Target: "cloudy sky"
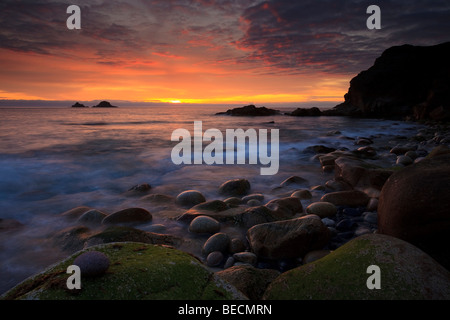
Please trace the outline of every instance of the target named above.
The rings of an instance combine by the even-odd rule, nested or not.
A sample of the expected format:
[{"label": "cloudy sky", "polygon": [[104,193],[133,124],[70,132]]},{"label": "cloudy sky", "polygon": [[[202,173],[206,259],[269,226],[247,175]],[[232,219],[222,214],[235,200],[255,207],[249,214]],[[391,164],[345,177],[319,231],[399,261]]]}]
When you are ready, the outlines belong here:
[{"label": "cloudy sky", "polygon": [[[296,1],[290,0],[134,0],[130,1],[104,0],[83,1],[75,0],[26,0],[1,0],[0,8],[0,99],[51,100],[77,100],[84,101],[101,99],[158,102],[215,103],[261,103],[318,101],[341,102],[352,77],[371,66],[376,58],[388,47],[407,43],[415,45],[431,45],[450,41],[450,1],[414,0],[407,1],[319,0]],[[70,30],[66,27],[67,7],[74,4],[81,8],[81,30]],[[381,8],[381,30],[367,30],[367,6],[375,4]]]}]

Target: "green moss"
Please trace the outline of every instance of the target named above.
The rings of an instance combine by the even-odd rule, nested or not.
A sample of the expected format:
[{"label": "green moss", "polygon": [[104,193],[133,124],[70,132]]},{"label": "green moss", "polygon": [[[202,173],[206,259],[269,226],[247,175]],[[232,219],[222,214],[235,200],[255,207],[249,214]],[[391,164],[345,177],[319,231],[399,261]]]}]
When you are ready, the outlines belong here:
[{"label": "green moss", "polygon": [[[139,243],[125,242],[127,243],[112,243],[89,248],[79,252],[62,262],[40,274],[23,282],[5,294],[2,298],[7,299],[41,299],[45,300],[74,299],[90,300],[113,299],[127,300],[158,299],[170,300],[187,299],[233,299],[233,293],[214,281],[213,275],[198,261],[188,254],[172,248]],[[69,290],[66,286],[66,281],[70,275],[66,273],[67,268],[80,253],[90,250],[96,250],[104,253],[110,258],[110,267],[104,275],[98,277],[81,279],[81,290]]]},{"label": "green moss", "polygon": [[[377,246],[367,239],[349,242],[335,251],[321,259],[289,271],[279,276],[270,286],[265,295],[265,299],[283,299],[287,300],[298,299],[330,300],[334,299],[341,300],[360,300],[373,299],[377,300],[406,299],[421,299],[422,297],[418,289],[419,285],[397,270],[392,253]],[[376,265],[380,267],[381,273],[381,290],[371,290],[367,288],[366,280],[372,275],[367,273],[367,268],[371,265]]]}]

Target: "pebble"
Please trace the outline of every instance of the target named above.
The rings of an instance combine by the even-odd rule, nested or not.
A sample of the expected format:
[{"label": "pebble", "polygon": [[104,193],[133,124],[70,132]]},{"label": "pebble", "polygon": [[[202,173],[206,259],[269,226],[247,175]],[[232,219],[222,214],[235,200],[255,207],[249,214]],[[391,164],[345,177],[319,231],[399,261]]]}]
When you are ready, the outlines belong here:
[{"label": "pebble", "polygon": [[346,231],[352,229],[356,224],[353,220],[349,219],[343,219],[337,223],[336,228],[337,230],[342,231]]},{"label": "pebble", "polygon": [[367,211],[368,211],[372,212],[377,210],[378,206],[378,204],[379,200],[376,198],[371,198],[367,206]]},{"label": "pebble", "polygon": [[308,190],[297,190],[291,194],[291,197],[296,197],[302,200],[308,200],[312,198],[312,195],[310,191]]},{"label": "pebble", "polygon": [[327,218],[323,218],[322,221],[323,222],[325,226],[330,227],[335,227],[336,223],[334,220]]},{"label": "pebble", "polygon": [[247,200],[247,205],[251,207],[260,206],[261,204],[262,203],[258,200],[256,199],[252,199],[248,201]]},{"label": "pebble", "polygon": [[235,262],[235,259],[234,258],[230,256],[231,257],[228,257],[224,265],[224,269],[225,269],[229,268],[233,266]]},{"label": "pebble", "polygon": [[209,254],[208,255],[206,261],[207,266],[211,267],[215,267],[221,264],[224,258],[222,252],[218,251],[214,251]]},{"label": "pebble", "polygon": [[108,257],[104,253],[97,251],[90,251],[83,253],[76,258],[75,259],[72,264],[77,265],[80,269],[82,276],[93,277],[98,276],[104,274],[109,267],[110,261]]},{"label": "pebble", "polygon": [[228,250],[229,250],[230,253],[236,253],[241,252],[245,250],[245,245],[243,241],[239,238],[232,238],[230,241]]},{"label": "pebble", "polygon": [[248,263],[254,266],[256,265],[257,261],[257,257],[254,253],[250,252],[238,252],[240,253],[235,253],[233,256],[234,260],[239,262]]},{"label": "pebble", "polygon": [[402,156],[398,156],[397,159],[396,164],[398,164],[402,165],[407,166],[413,163],[413,161],[409,156],[401,155]]},{"label": "pebble", "polygon": [[220,224],[218,221],[211,217],[207,216],[199,216],[192,220],[192,221],[189,226],[189,231],[195,233],[209,233],[213,234],[218,232],[220,229]]},{"label": "pebble", "polygon": [[208,239],[205,243],[202,250],[203,254],[207,256],[208,255],[212,252],[216,251],[225,252],[227,251],[230,241],[230,239],[228,235],[224,233],[217,233],[208,238]]},{"label": "pebble", "polygon": [[93,209],[86,212],[79,217],[77,221],[78,223],[97,224],[101,224],[102,220],[108,215],[105,213],[95,209]]},{"label": "pebble", "polygon": [[372,224],[377,224],[378,222],[378,214],[375,212],[366,212],[364,215],[364,221],[365,221]]},{"label": "pebble", "polygon": [[357,208],[346,208],[343,210],[343,214],[353,217],[357,217],[361,216],[362,212]]},{"label": "pebble", "polygon": [[263,194],[253,194],[249,195],[242,197],[242,202],[244,203],[248,203],[248,201],[253,200],[263,201],[265,197],[264,196]]},{"label": "pebble", "polygon": [[229,205],[233,206],[237,206],[241,204],[242,202],[242,200],[240,198],[236,197],[232,197],[225,199],[223,202]]}]

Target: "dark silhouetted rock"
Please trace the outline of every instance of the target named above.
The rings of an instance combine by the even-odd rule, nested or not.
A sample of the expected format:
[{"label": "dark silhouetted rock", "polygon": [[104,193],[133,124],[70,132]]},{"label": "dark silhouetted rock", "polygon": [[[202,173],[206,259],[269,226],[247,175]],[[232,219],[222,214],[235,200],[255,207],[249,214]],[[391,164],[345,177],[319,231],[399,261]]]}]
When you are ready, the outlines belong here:
[{"label": "dark silhouetted rock", "polygon": [[304,117],[321,116],[322,114],[322,113],[319,108],[315,107],[313,107],[308,109],[306,108],[298,108],[292,112],[291,113],[287,113],[287,115],[293,116]]},{"label": "dark silhouetted rock", "polygon": [[238,108],[230,109],[225,112],[220,112],[215,114],[217,115],[221,115],[242,116],[271,116],[280,114],[279,110],[270,109],[265,107],[259,107],[259,108],[253,105],[249,105],[242,107]]},{"label": "dark silhouetted rock", "polygon": [[107,101],[103,101],[101,102],[97,105],[93,106],[93,108],[117,108],[117,106],[115,106],[111,105],[111,103]]},{"label": "dark silhouetted rock", "polygon": [[386,118],[399,118],[412,117],[418,120],[429,118],[436,120],[450,120],[450,58],[450,41],[442,44],[428,47],[405,45],[392,47],[384,51],[371,68],[360,73],[350,81],[350,87],[345,97],[345,102],[330,110],[323,111],[323,115],[333,115]]},{"label": "dark silhouetted rock", "polygon": [[81,103],[77,102],[73,105],[72,104],[72,108],[88,108],[88,106],[83,105],[85,104],[79,104]]}]

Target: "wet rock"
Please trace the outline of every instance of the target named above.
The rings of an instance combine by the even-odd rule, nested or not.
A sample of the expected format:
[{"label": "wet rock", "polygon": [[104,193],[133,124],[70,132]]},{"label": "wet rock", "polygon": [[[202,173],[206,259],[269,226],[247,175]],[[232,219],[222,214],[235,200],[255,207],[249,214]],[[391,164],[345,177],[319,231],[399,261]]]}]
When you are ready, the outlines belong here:
[{"label": "wet rock", "polygon": [[239,252],[232,255],[235,260],[236,261],[250,264],[251,265],[255,266],[257,262],[257,257],[254,253],[250,252]]},{"label": "wet rock", "polygon": [[224,258],[224,256],[222,252],[218,251],[214,251],[210,253],[209,253],[206,259],[206,262],[207,266],[211,267],[215,267],[220,265],[222,262]]},{"label": "wet rock", "polygon": [[213,218],[206,216],[199,216],[192,220],[192,221],[189,226],[189,231],[195,233],[209,233],[213,234],[218,232],[220,229],[220,223],[216,220]]},{"label": "wet rock", "polygon": [[248,201],[247,204],[247,205],[251,207],[260,206],[261,204],[262,203],[258,200],[256,199],[252,199]]},{"label": "wet rock", "polygon": [[168,235],[144,231],[139,229],[123,226],[110,226],[105,229],[98,232],[90,236],[85,240],[84,247],[87,247],[114,242],[137,242],[151,244],[174,246],[178,246],[182,244],[182,239],[172,235]]},{"label": "wet rock", "polygon": [[243,196],[247,194],[250,190],[251,187],[249,181],[245,179],[234,179],[226,182],[222,184],[219,188],[219,193],[223,195],[234,196]]},{"label": "wet rock", "polygon": [[65,251],[73,253],[77,251],[82,249],[86,240],[89,236],[90,232],[90,229],[84,226],[75,226],[71,227],[68,227],[64,229],[57,232],[52,238],[53,243],[58,247]]},{"label": "wet rock", "polygon": [[84,206],[80,206],[75,208],[74,208],[64,212],[64,213],[61,214],[62,217],[72,220],[76,220],[77,219],[86,212],[92,209],[92,208]]},{"label": "wet rock", "polygon": [[142,196],[142,195],[147,193],[150,192],[151,188],[152,188],[150,184],[146,183],[142,183],[144,184],[139,184],[132,187],[124,194],[127,196]]},{"label": "wet rock", "polygon": [[394,171],[388,170],[372,165],[360,159],[341,157],[335,160],[335,180],[344,181],[353,188],[357,190],[364,191],[368,189],[373,189],[380,190],[386,181]]},{"label": "wet rock", "polygon": [[5,232],[16,231],[21,229],[25,226],[22,223],[17,220],[13,219],[1,219],[0,217],[0,232]]},{"label": "wet rock", "polygon": [[336,215],[337,211],[337,207],[333,204],[328,202],[316,202],[311,204],[306,208],[306,212],[309,214],[314,214],[322,218],[330,217]]},{"label": "wet rock", "polygon": [[318,216],[311,215],[300,218],[261,224],[254,226],[248,230],[247,235],[252,251],[259,257],[270,259],[293,258],[301,257],[309,251],[322,248],[329,240],[330,236],[328,228],[322,222]]},{"label": "wet rock", "polygon": [[266,204],[266,207],[275,212],[276,215],[281,218],[289,218],[298,213],[303,213],[303,208],[300,199],[295,197],[287,197],[285,198],[275,199]]},{"label": "wet rock", "polygon": [[321,145],[313,145],[315,146],[310,146],[306,148],[305,148],[303,152],[306,153],[324,154],[332,152],[336,150],[335,148],[325,146]]},{"label": "wet rock", "polygon": [[201,203],[205,202],[206,200],[203,194],[200,192],[196,190],[188,190],[179,194],[176,198],[176,203],[181,206],[186,207],[191,207]]},{"label": "wet rock", "polygon": [[396,164],[403,165],[403,166],[407,166],[413,163],[413,161],[410,157],[403,155],[397,157]]},{"label": "wet rock", "polygon": [[244,242],[239,238],[232,238],[230,241],[230,242],[228,250],[231,253],[236,253],[245,251],[246,248]]},{"label": "wet rock", "polygon": [[291,194],[291,197],[295,197],[300,199],[301,200],[308,200],[312,198],[312,195],[310,191],[308,190],[297,190]]},{"label": "wet rock", "polygon": [[208,239],[205,243],[202,249],[203,254],[206,256],[210,254],[211,252],[218,251],[225,253],[227,251],[230,241],[230,239],[228,235],[224,233],[217,233],[208,238]]},{"label": "wet rock", "polygon": [[102,220],[102,224],[137,224],[144,223],[148,222],[152,220],[152,216],[150,212],[142,208],[128,208],[116,212],[107,216]]},{"label": "wet rock", "polygon": [[375,212],[366,212],[364,215],[364,221],[365,221],[371,224],[377,224],[378,222],[378,214]]},{"label": "wet rock", "polygon": [[90,225],[99,225],[101,224],[103,219],[107,216],[107,214],[101,211],[95,209],[91,209],[83,214],[77,219],[77,223],[85,224]]},{"label": "wet rock", "polygon": [[234,286],[252,300],[260,300],[267,287],[280,273],[278,271],[270,269],[261,269],[248,265],[241,265],[239,266],[234,266],[222,271],[217,272],[216,275],[220,277]]},{"label": "wet rock", "polygon": [[241,198],[243,203],[248,203],[248,201],[253,200],[263,201],[265,197],[264,196],[263,194],[258,193],[256,194],[252,194]]},{"label": "wet rock", "polygon": [[242,204],[243,201],[240,198],[236,197],[232,197],[225,199],[223,202],[230,206],[237,206],[241,204]]},{"label": "wet rock", "polygon": [[301,177],[297,176],[291,176],[280,183],[280,186],[285,187],[293,185],[303,185],[308,183],[309,182],[305,179]]},{"label": "wet rock", "polygon": [[365,207],[369,201],[369,197],[363,192],[356,190],[351,190],[349,191],[341,191],[329,193],[324,195],[321,199],[321,201],[326,202],[330,202],[337,206],[360,207]]},{"label": "wet rock", "polygon": [[73,265],[77,265],[80,269],[82,276],[89,277],[96,277],[101,275],[106,272],[110,265],[110,261],[108,257],[104,253],[97,251],[89,251],[83,253],[74,259]]},{"label": "wet rock", "polygon": [[139,200],[146,201],[157,204],[166,204],[175,202],[175,198],[172,196],[161,194],[152,194],[144,196]]}]

